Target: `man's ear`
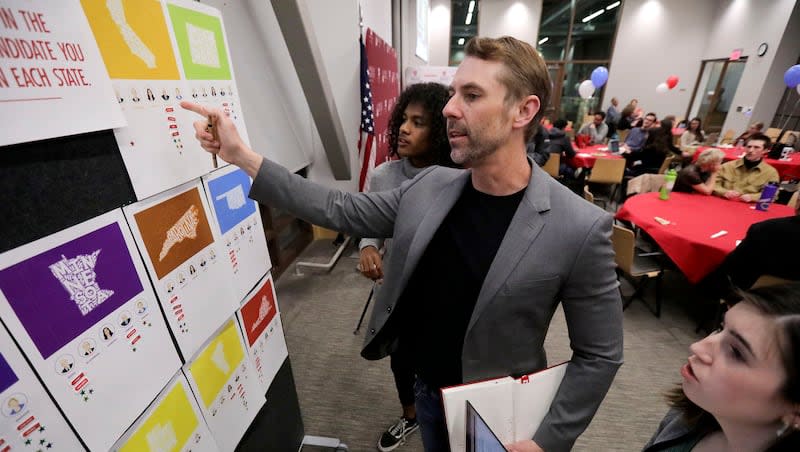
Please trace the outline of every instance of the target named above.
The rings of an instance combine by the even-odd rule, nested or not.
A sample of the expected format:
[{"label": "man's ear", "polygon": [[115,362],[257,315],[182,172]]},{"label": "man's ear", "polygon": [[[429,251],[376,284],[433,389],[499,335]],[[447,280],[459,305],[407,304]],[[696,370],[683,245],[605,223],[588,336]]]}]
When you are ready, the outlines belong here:
[{"label": "man's ear", "polygon": [[540,99],[535,94],[527,96],[517,103],[517,110],[514,119],[513,127],[517,128],[524,128],[530,123],[541,108]]}]

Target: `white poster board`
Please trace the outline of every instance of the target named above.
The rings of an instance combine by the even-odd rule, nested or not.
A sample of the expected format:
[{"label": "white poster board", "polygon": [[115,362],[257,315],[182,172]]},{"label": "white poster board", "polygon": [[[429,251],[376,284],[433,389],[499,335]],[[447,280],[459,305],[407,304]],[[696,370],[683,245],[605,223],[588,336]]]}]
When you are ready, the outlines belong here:
[{"label": "white poster board", "polygon": [[2,418],[0,425],[0,450],[24,450],[73,451],[84,450],[78,440],[40,383],[5,329],[0,326],[0,402],[0,411]]},{"label": "white poster board", "polygon": [[93,450],[107,450],[141,413],[179,368],[180,363],[129,229],[120,209],[118,209],[0,255],[0,316],[84,442]]},{"label": "white poster board", "polygon": [[219,450],[211,434],[183,373],[180,370],[149,407],[112,449],[113,451],[128,452],[158,452],[167,451],[196,452],[215,452]]},{"label": "white poster board", "polygon": [[125,120],[115,100],[112,86],[86,19],[77,0],[3,0],[0,4],[0,115],[3,119],[3,132],[0,136],[0,146],[125,126]]},{"label": "white poster board", "polygon": [[233,277],[231,266],[223,261],[229,259],[219,243],[218,236],[211,226],[209,210],[202,187],[198,179],[139,202],[125,207],[124,211],[151,277],[160,302],[184,358],[192,357],[198,349],[238,308],[239,302],[232,293],[230,282]]},{"label": "white poster board", "polygon": [[457,70],[457,67],[442,66],[422,66],[418,67],[408,67],[405,72],[405,83],[406,87],[415,84],[432,82],[441,84],[447,87],[451,84],[454,76]]},{"label": "white poster board", "polygon": [[237,314],[247,347],[248,353],[261,386],[262,394],[266,394],[278,371],[288,355],[280,314],[275,294],[274,285],[271,274],[267,274],[246,298],[244,303]]},{"label": "white poster board", "polygon": [[127,120],[127,126],[114,131],[120,149],[138,199],[143,199],[200,176],[214,169],[211,156],[201,149],[194,135],[193,122],[203,118],[182,109],[178,104],[183,100],[198,102],[208,107],[221,108],[230,116],[246,143],[247,133],[240,109],[240,104],[221,14],[214,8],[191,1],[81,0],[115,90],[116,98]]},{"label": "white poster board", "polygon": [[247,357],[241,334],[235,321],[231,318],[204,346],[192,360],[183,366],[183,370],[197,398],[210,429],[220,449],[232,452],[265,402],[265,395],[261,393],[257,378]]},{"label": "white poster board", "polygon": [[202,178],[209,204],[212,208],[216,228],[228,258],[224,260],[230,264],[234,277],[231,283],[237,301],[242,302],[247,294],[271,267],[271,263],[258,204],[248,197],[251,185],[251,179],[244,171],[231,164]]}]

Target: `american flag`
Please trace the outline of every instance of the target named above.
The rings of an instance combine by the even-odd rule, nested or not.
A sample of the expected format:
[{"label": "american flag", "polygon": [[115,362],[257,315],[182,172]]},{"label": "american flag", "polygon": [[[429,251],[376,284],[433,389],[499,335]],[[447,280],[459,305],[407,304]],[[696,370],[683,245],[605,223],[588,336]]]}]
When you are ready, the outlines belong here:
[{"label": "american flag", "polygon": [[374,167],[375,143],[375,125],[374,120],[372,91],[370,87],[368,64],[365,43],[360,36],[360,64],[361,68],[360,72],[361,110],[361,117],[358,146],[358,151],[361,162],[361,167],[359,181],[359,191],[364,191],[367,177],[370,167]]}]

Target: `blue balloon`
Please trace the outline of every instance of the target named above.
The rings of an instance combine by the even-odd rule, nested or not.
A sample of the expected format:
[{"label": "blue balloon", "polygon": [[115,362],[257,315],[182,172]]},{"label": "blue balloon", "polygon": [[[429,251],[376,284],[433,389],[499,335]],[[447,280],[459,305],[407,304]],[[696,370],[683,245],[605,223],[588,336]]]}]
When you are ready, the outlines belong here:
[{"label": "blue balloon", "polygon": [[790,88],[795,88],[800,82],[800,64],[791,67],[785,72],[784,77],[785,84]]},{"label": "blue balloon", "polygon": [[593,70],[591,76],[591,80],[594,86],[598,89],[604,85],[608,79],[608,71],[604,66],[599,66]]}]

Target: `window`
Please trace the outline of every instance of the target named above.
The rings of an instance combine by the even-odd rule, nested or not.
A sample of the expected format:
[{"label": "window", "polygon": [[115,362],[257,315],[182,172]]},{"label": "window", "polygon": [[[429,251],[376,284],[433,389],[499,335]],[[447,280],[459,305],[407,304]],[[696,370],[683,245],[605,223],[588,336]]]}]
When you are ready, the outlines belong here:
[{"label": "window", "polygon": [[451,19],[451,28],[449,60],[449,66],[457,66],[464,58],[464,48],[467,41],[478,34],[478,23],[479,0],[452,0],[451,7],[452,14]]}]

